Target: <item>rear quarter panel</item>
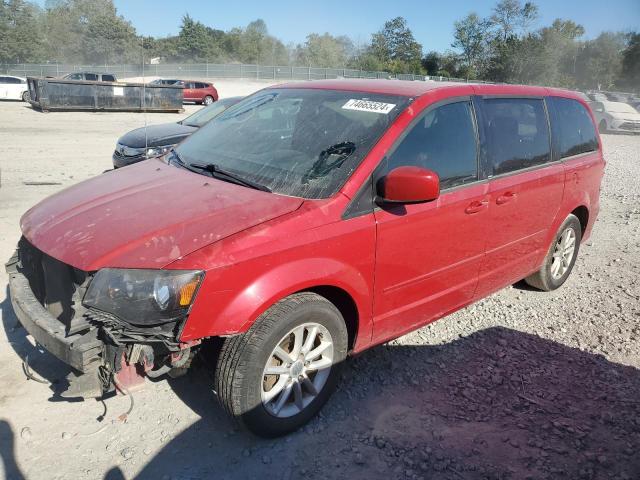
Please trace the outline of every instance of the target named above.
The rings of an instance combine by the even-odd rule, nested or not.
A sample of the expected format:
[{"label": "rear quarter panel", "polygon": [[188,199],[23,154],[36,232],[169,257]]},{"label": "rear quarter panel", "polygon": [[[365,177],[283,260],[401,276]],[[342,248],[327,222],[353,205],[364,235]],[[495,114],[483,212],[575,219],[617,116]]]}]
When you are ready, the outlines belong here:
[{"label": "rear quarter panel", "polygon": [[569,214],[579,207],[586,207],[588,214],[588,221],[582,237],[582,243],[589,238],[598,214],[600,206],[600,194],[602,181],[606,164],[602,149],[602,142],[598,132],[598,120],[591,108],[590,104],[573,92],[548,88],[548,95],[570,98],[579,102],[585,107],[592,120],[598,141],[598,151],[585,153],[563,159],[563,165],[565,173],[565,189],[562,203],[550,232],[547,242],[549,246],[559,227]]}]

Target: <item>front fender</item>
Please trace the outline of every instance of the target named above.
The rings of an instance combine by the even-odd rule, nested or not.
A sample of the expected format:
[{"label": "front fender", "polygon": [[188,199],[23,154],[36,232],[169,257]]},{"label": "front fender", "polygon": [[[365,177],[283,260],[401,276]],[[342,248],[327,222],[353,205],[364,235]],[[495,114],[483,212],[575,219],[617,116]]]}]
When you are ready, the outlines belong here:
[{"label": "front fender", "polygon": [[[278,301],[296,292],[322,286],[330,286],[340,288],[351,296],[358,310],[358,339],[367,342],[371,334],[371,301],[372,295],[370,281],[367,276],[352,266],[335,259],[318,257],[300,259],[277,265],[247,282],[240,289],[232,288],[228,290],[207,292],[206,284],[200,293],[181,334],[181,340],[185,341],[212,336],[225,336],[245,332],[261,314]],[[225,275],[238,278],[242,273],[234,273],[232,268]],[[250,270],[256,271],[256,266],[239,269],[245,273]],[[233,278],[229,278],[229,286],[235,283]]]}]

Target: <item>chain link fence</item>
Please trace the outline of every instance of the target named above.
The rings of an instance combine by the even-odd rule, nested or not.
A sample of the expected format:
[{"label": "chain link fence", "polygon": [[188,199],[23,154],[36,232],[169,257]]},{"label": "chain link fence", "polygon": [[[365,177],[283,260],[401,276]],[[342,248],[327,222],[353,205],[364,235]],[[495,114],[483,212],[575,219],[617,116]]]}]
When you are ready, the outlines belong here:
[{"label": "chain link fence", "polygon": [[228,79],[269,80],[273,81],[284,80],[309,80],[347,78],[385,79],[393,79],[417,81],[423,81],[427,80],[465,82],[466,79],[408,74],[392,74],[380,71],[371,71],[343,68],[328,68],[234,64],[154,64],[150,65],[132,64],[96,65],[80,65],[50,63],[46,64],[0,64],[0,73],[10,75],[25,77],[61,77],[70,73],[77,72],[110,73],[115,75],[119,79],[146,77],[176,78],[197,80],[202,79]]}]

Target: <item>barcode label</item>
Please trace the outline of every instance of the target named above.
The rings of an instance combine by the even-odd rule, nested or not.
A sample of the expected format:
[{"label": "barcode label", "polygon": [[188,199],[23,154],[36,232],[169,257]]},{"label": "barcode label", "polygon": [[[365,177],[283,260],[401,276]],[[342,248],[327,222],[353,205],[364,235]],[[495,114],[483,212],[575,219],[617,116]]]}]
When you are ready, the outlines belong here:
[{"label": "barcode label", "polygon": [[372,101],[366,100],[350,99],[343,105],[342,109],[371,112],[384,114],[388,114],[397,104],[392,104]]}]

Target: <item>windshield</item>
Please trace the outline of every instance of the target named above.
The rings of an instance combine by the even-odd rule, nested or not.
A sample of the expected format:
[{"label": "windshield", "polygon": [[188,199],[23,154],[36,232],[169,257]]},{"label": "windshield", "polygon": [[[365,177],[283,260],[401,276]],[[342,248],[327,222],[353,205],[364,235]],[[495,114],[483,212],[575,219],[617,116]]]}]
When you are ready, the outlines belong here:
[{"label": "windshield", "polygon": [[187,166],[213,164],[242,178],[261,185],[276,193],[305,198],[329,198],[339,189],[387,128],[410,101],[408,97],[367,93],[312,89],[267,89],[252,95],[216,117],[176,148],[177,154]]},{"label": "windshield", "polygon": [[243,97],[233,97],[231,98],[219,100],[212,104],[199,110],[195,113],[184,119],[181,123],[187,126],[201,127],[215,117],[232,105],[238,102]]}]

